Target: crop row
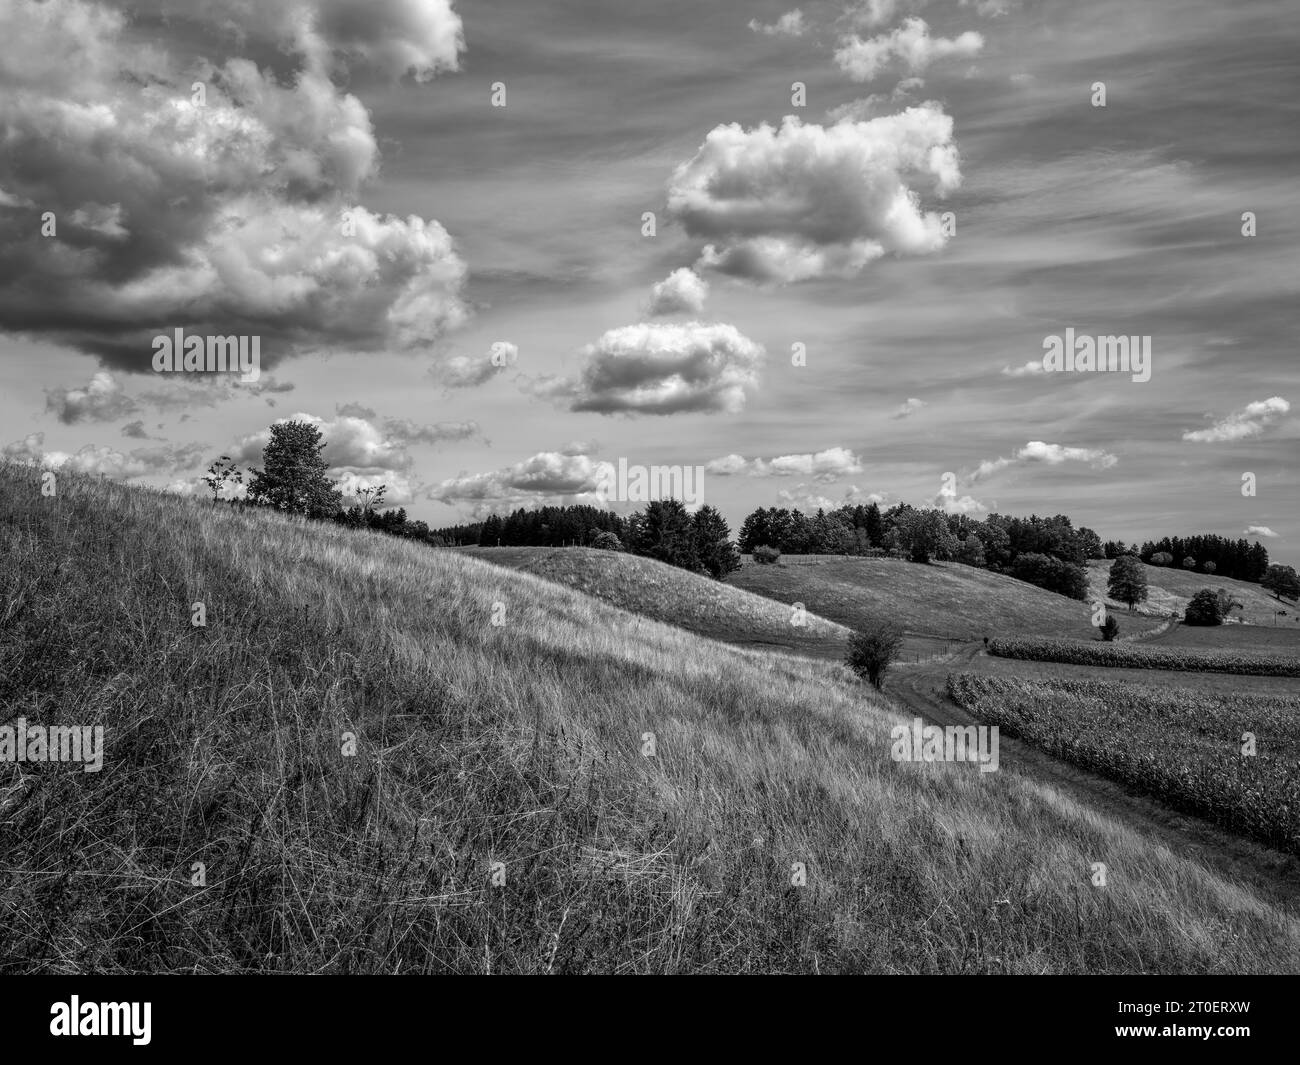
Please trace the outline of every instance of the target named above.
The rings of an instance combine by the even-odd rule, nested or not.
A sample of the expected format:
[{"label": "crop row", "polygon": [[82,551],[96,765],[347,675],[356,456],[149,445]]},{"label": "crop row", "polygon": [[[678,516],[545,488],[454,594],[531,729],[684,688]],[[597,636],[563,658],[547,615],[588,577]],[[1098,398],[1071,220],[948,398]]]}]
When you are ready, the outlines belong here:
[{"label": "crop row", "polygon": [[1300,658],[1253,654],[1229,650],[1153,646],[1148,644],[1038,638],[994,638],[989,645],[989,652],[1000,657],[1090,666],[1212,672],[1251,675],[1300,677]]},{"label": "crop row", "polygon": [[1300,697],[1214,693],[1189,689],[1091,681],[1033,681],[987,674],[955,673],[948,678],[948,694],[974,716],[1058,757],[1131,786],[1175,808],[1201,816],[1226,828],[1300,854]]}]

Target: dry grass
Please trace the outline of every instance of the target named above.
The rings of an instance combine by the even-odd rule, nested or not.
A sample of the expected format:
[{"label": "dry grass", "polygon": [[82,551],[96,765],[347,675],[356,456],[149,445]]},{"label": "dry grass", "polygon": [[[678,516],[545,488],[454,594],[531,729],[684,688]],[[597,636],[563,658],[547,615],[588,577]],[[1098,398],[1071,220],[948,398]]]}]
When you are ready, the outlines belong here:
[{"label": "dry grass", "polygon": [[[11,972],[746,972],[769,971],[984,972],[1295,971],[1300,965],[1297,921],[1197,864],[1011,773],[890,761],[891,710],[835,665],[726,647],[529,576],[419,545],[63,476],[55,499],[41,498],[35,470],[0,467],[0,719],[105,725],[108,756],[98,775],[60,764],[0,765],[0,970]],[[1109,864],[1110,887],[1088,884],[1093,861]],[[191,603],[207,603],[207,628],[189,625]],[[794,862],[806,864],[807,886],[790,884]],[[642,757],[644,732],[655,733],[657,756]],[[206,886],[191,886],[194,862],[206,865]],[[504,862],[505,885],[491,883],[491,862]],[[357,736],[356,756],[340,754],[347,732]],[[505,604],[504,625],[491,624],[494,601]]]}]

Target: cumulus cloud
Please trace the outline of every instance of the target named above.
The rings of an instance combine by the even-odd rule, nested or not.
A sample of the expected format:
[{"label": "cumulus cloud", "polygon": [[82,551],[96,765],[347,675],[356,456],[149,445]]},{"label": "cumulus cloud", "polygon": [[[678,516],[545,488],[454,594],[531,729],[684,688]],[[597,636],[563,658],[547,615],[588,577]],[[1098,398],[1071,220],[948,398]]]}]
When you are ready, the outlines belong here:
[{"label": "cumulus cloud", "polygon": [[605,506],[605,487],[613,481],[616,471],[610,463],[596,460],[587,455],[552,451],[538,453],[512,466],[485,473],[460,476],[445,480],[428,490],[429,498],[451,505],[468,507],[475,516],[507,511],[523,506],[574,504]]},{"label": "cumulus cloud", "polygon": [[1247,536],[1254,536],[1266,538],[1276,538],[1280,535],[1267,526],[1250,525],[1243,530],[1243,534]]},{"label": "cumulus cloud", "polygon": [[720,476],[784,477],[789,476],[809,477],[823,484],[862,472],[863,466],[857,455],[847,448],[836,447],[815,453],[791,454],[768,459],[760,458],[748,459],[736,453],[706,462],[705,473]]},{"label": "cumulus cloud", "polygon": [[1067,462],[1085,462],[1098,469],[1110,468],[1118,462],[1117,457],[1100,449],[1073,447],[1039,441],[1032,441],[1016,451],[1011,458],[1002,457],[982,462],[969,479],[972,483],[987,478],[1013,465],[1041,464],[1055,466]]},{"label": "cumulus cloud", "polygon": [[945,483],[934,498],[929,501],[929,507],[940,509],[949,514],[964,514],[968,515],[984,513],[989,509],[985,504],[969,495],[959,496],[955,484]]},{"label": "cumulus cloud", "polygon": [[103,445],[86,445],[73,453],[44,449],[44,432],[37,432],[0,449],[0,458],[53,470],[70,469],[120,480],[129,480],[152,475],[165,475],[192,468],[201,461],[206,451],[206,445],[197,442],[180,445],[163,444],[135,449],[125,453]]},{"label": "cumulus cloud", "polygon": [[1290,410],[1290,403],[1279,395],[1264,400],[1253,402],[1215,422],[1209,429],[1183,432],[1182,437],[1184,441],[1205,442],[1226,442],[1250,438],[1260,435],[1264,429]]},{"label": "cumulus cloud", "polygon": [[708,284],[690,268],[680,268],[675,270],[666,278],[653,286],[647,313],[652,316],[658,316],[682,313],[699,314],[703,311],[709,288]]},{"label": "cumulus cloud", "polygon": [[449,0],[367,0],[362,16],[352,0],[218,0],[209,6],[213,13],[236,19],[245,33],[251,27],[264,31],[320,63],[336,60],[368,67],[396,79],[408,74],[423,83],[443,72],[456,70],[465,46],[462,21]]},{"label": "cumulus cloud", "polygon": [[585,363],[575,378],[545,377],[524,383],[527,390],[538,396],[564,400],[572,411],[660,415],[690,412],[738,412],[744,406],[748,392],[756,386],[764,350],[729,324],[682,323],[644,323],[611,329],[581,351]]},{"label": "cumulus cloud", "polygon": [[912,17],[888,33],[865,39],[854,34],[842,38],[834,57],[836,64],[855,82],[871,81],[896,60],[911,74],[921,73],[936,61],[949,57],[968,58],[980,53],[985,39],[976,31],[967,31],[954,38],[931,37],[928,24],[923,19]]},{"label": "cumulus cloud", "polygon": [[429,374],[447,389],[459,389],[475,387],[483,384],[507,367],[517,365],[519,353],[517,345],[502,340],[494,343],[488,352],[478,357],[462,355],[452,357],[431,367]]},{"label": "cumulus cloud", "polygon": [[764,24],[752,19],[748,24],[748,28],[753,32],[767,36],[800,36],[805,32],[806,28],[802,11],[796,8],[780,16],[774,24]]},{"label": "cumulus cloud", "polygon": [[[362,184],[375,173],[379,153],[367,108],[331,80],[339,61],[402,65],[422,77],[454,64],[460,22],[444,0],[379,0],[359,20],[338,0],[249,4],[215,0],[186,15],[221,32],[236,23],[248,37],[289,47],[298,66],[286,76],[236,56],[217,66],[186,48],[201,35],[156,34],[146,43],[128,30],[124,12],[86,0],[10,0],[6,5],[6,47],[0,59],[0,123],[7,148],[0,158],[0,185],[11,202],[35,204],[54,215],[55,232],[42,236],[40,216],[21,210],[0,211],[0,319],[8,329],[47,337],[99,356],[115,368],[147,370],[153,335],[180,327],[195,333],[259,335],[264,368],[297,351],[338,347],[359,351],[420,348],[463,321],[468,312],[459,295],[467,271],[447,232],[435,221],[374,214],[355,202]],[[196,100],[190,86],[202,81],[206,98]]]},{"label": "cumulus cloud", "polygon": [[908,399],[896,409],[892,417],[896,419],[906,418],[910,416],[926,406],[926,403],[918,398],[913,397]]},{"label": "cumulus cloud", "polygon": [[778,129],[764,123],[750,131],[734,123],[713,128],[695,155],[675,169],[668,186],[668,208],[692,237],[707,240],[697,266],[760,281],[792,282],[826,276],[853,277],[868,263],[886,254],[925,254],[943,247],[947,239],[938,213],[921,211],[919,194],[910,186],[920,183],[940,197],[960,186],[961,176],[951,117],[933,103],[864,121],[843,120],[825,127],[788,115]]},{"label": "cumulus cloud", "polygon": [[90,421],[109,421],[132,414],[138,409],[135,401],[125,394],[121,385],[110,372],[102,371],[94,374],[90,382],[84,388],[66,389],[54,389],[46,391],[46,409],[55,414],[59,421],[65,424],[74,424]]},{"label": "cumulus cloud", "polygon": [[[354,497],[359,489],[387,484],[386,501],[393,506],[413,502],[421,488],[420,480],[411,473],[415,461],[406,448],[414,444],[434,444],[477,436],[481,429],[474,421],[421,424],[408,419],[392,418],[377,419],[375,412],[357,403],[340,405],[336,418],[328,419],[302,412],[276,420],[276,425],[296,421],[312,424],[320,430],[325,446],[321,454],[327,465],[326,475],[337,483],[347,498]],[[272,437],[269,428],[243,437],[231,454],[236,462],[261,468],[263,450]]]}]

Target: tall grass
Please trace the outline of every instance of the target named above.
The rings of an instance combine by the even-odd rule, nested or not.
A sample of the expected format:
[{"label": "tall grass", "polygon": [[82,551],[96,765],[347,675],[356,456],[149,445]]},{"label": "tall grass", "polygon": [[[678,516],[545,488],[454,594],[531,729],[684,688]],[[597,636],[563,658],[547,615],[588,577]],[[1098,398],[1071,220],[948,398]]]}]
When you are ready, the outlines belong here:
[{"label": "tall grass", "polygon": [[[36,470],[0,466],[0,719],[105,726],[107,752],[102,773],[66,764],[0,764],[0,970],[8,972],[1001,972],[1294,971],[1300,964],[1300,929],[1291,915],[1200,865],[1010,773],[890,761],[892,710],[838,666],[735,649],[629,614],[565,588],[422,545],[61,475],[55,498],[42,498]],[[1089,885],[1093,861],[1109,863],[1110,887]],[[192,603],[206,604],[206,628],[190,625]],[[792,884],[793,864],[806,867],[806,885]]]}]

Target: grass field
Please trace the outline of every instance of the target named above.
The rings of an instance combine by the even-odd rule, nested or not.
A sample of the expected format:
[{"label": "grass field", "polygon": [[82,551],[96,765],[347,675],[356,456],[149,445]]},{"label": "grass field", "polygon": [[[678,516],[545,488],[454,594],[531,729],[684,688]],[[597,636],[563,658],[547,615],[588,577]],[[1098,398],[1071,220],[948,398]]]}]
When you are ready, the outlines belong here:
[{"label": "grass field", "polygon": [[[107,752],[98,774],[64,763],[0,763],[0,970],[7,972],[1076,972],[1293,972],[1300,968],[1300,925],[1293,914],[1184,854],[1015,773],[890,760],[893,708],[828,662],[733,648],[621,610],[590,595],[451,551],[60,474],[56,497],[43,498],[35,470],[0,465],[0,720],[104,726]],[[1106,891],[1090,886],[1091,863],[1102,860],[1114,871]],[[191,624],[195,602],[206,604],[206,627]]]},{"label": "grass field", "polygon": [[[1227,589],[1244,608],[1232,611],[1232,616],[1250,625],[1269,626],[1278,625],[1300,630],[1300,624],[1296,620],[1297,602],[1290,600],[1279,601],[1257,584],[1188,571],[1178,567],[1159,567],[1141,564],[1148,583],[1148,601],[1138,605],[1131,615],[1122,604],[1112,603],[1117,618],[1123,627],[1126,616],[1136,622],[1135,615],[1155,615],[1166,616],[1175,611],[1181,615],[1193,595],[1201,589]],[[1090,599],[1109,599],[1106,592],[1111,560],[1093,560],[1088,563]],[[1275,617],[1277,610],[1287,610],[1287,617]]]},{"label": "grass field", "polygon": [[[1000,574],[955,563],[915,564],[900,560],[837,556],[783,556],[778,565],[748,563],[727,579],[729,584],[783,602],[802,602],[818,615],[854,629],[877,617],[891,618],[909,631],[965,639],[1028,633],[1086,638],[1095,634],[1088,605]],[[1125,626],[1125,632],[1155,628],[1156,620],[1145,618]]]},{"label": "grass field", "polygon": [[848,631],[842,626],[813,615],[802,615],[803,625],[794,625],[795,613],[790,606],[651,559],[623,553],[584,548],[478,547],[456,549],[461,553],[570,587],[623,609],[715,639],[739,645],[790,651],[839,661],[843,659]]},{"label": "grass field", "polygon": [[[1071,762],[1105,774],[1175,807],[1204,817],[1225,827],[1300,854],[1300,693],[1284,697],[1089,681],[1035,681],[963,672],[949,676],[949,694],[972,714]],[[1253,737],[1253,752],[1243,754],[1243,739]]]}]

